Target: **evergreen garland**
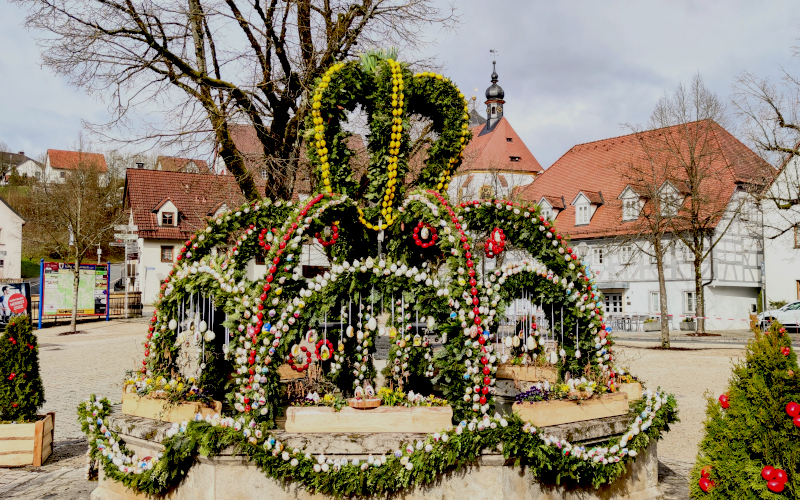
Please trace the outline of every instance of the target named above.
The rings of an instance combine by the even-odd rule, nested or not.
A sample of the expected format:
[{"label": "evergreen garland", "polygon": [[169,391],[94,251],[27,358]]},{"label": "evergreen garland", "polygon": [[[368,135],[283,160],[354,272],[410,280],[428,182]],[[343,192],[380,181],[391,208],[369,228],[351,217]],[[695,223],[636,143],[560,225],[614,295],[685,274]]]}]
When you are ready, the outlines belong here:
[{"label": "evergreen garland", "polygon": [[38,347],[37,339],[32,330],[30,318],[26,315],[20,315],[12,318],[4,332],[0,332],[0,421],[31,422],[37,420],[37,411],[45,402],[43,385],[39,374]]}]

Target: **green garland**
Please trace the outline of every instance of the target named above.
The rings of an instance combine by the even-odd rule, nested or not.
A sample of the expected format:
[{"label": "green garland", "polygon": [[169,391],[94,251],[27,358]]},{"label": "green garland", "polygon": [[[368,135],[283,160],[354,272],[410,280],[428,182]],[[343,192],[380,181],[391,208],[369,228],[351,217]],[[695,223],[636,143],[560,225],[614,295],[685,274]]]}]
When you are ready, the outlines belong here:
[{"label": "green garland", "polygon": [[[89,436],[90,458],[102,462],[106,476],[136,491],[153,495],[163,494],[179,485],[200,454],[211,458],[230,446],[254,463],[269,477],[279,481],[298,481],[311,492],[340,497],[352,496],[359,497],[397,493],[409,488],[428,485],[438,480],[442,474],[476,464],[483,449],[497,449],[501,444],[503,456],[518,466],[525,466],[531,475],[547,483],[597,487],[614,482],[625,472],[627,463],[634,458],[630,455],[615,463],[602,464],[577,457],[559,446],[545,444],[542,437],[517,417],[493,420],[496,425],[480,430],[447,433],[447,441],[430,434],[410,451],[388,457],[385,464],[378,466],[348,463],[328,472],[316,471],[317,458],[298,450],[283,450],[275,440],[266,436],[263,440],[245,436],[234,428],[213,425],[205,421],[189,422],[184,431],[167,438],[162,442],[164,450],[152,467],[138,473],[122,472],[109,455],[111,439],[116,443],[120,455],[129,454],[117,434],[106,427],[111,405],[107,399],[98,399],[93,395],[79,405],[78,416],[84,432]],[[659,440],[670,424],[677,421],[677,405],[671,394],[654,416],[651,426],[632,437],[627,444],[630,450],[644,450],[651,440]],[[647,401],[642,400],[630,403],[632,415],[644,411]],[[601,446],[609,448],[620,443],[620,438],[613,438]]]}]

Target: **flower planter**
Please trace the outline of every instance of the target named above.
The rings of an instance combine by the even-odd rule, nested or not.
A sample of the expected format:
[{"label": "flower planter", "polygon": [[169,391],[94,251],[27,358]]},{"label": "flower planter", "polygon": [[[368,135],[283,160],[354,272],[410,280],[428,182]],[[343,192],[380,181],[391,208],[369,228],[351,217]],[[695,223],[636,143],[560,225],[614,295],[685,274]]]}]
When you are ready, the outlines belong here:
[{"label": "flower planter", "polygon": [[504,364],[499,364],[497,369],[496,378],[501,379],[508,379],[533,382],[546,381],[554,384],[557,380],[557,374],[554,368],[550,367],[542,367]]},{"label": "flower planter", "polygon": [[693,322],[681,322],[679,323],[681,332],[682,331],[692,331],[692,332],[696,330],[696,322],[692,321]]},{"label": "flower planter", "polygon": [[643,323],[643,330],[646,332],[652,332],[659,331],[661,330],[661,326],[660,322],[651,322],[649,323]]},{"label": "flower planter", "polygon": [[165,400],[148,396],[140,396],[134,393],[124,393],[122,399],[122,413],[128,415],[175,423],[194,420],[196,414],[200,413],[203,417],[221,413],[222,403],[214,400],[210,405],[202,402],[187,402],[171,403]]},{"label": "flower planter", "polygon": [[619,392],[626,393],[629,401],[638,400],[642,398],[643,390],[642,385],[638,382],[631,383],[625,383],[617,384],[617,388]]},{"label": "flower planter", "polygon": [[41,466],[52,453],[53,443],[55,413],[51,412],[37,417],[40,418],[35,422],[19,424],[0,424],[0,466]]},{"label": "flower planter", "polygon": [[451,407],[399,407],[381,406],[373,409],[365,410],[346,407],[337,412],[332,407],[289,407],[286,412],[285,431],[292,433],[433,433],[441,430],[452,424],[453,411]]},{"label": "flower planter", "polygon": [[566,400],[514,403],[512,409],[521,419],[539,427],[556,425],[607,417],[623,415],[629,411],[628,398],[627,394],[623,392],[617,392],[586,400]]}]

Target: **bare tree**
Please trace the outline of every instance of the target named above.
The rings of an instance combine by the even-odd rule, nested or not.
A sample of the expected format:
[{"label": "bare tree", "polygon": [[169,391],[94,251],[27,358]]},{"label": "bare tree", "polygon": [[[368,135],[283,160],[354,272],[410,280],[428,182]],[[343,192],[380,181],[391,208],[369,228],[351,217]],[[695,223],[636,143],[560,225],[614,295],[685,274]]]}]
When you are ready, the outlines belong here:
[{"label": "bare tree", "polygon": [[736,172],[734,163],[740,159],[726,156],[722,148],[722,134],[728,134],[721,128],[728,124],[725,106],[719,97],[706,88],[700,75],[695,75],[689,87],[680,84],[672,95],[665,95],[658,103],[650,119],[650,129],[663,129],[644,143],[648,156],[656,158],[664,175],[664,183],[657,194],[661,198],[662,212],[667,217],[669,229],[693,257],[693,269],[695,288],[695,313],[697,317],[697,333],[705,333],[705,308],[702,266],[706,263],[713,267],[713,250],[736,221],[747,196],[738,196],[735,186],[743,180]]},{"label": "bare tree", "polygon": [[[71,330],[75,333],[80,279],[80,264],[83,258],[95,250],[98,244],[106,243],[112,238],[114,225],[125,221],[121,203],[120,182],[108,179],[91,160],[82,158],[75,169],[70,171],[63,183],[47,182],[41,183],[28,201],[26,219],[36,227],[36,231],[28,234],[39,248],[68,262],[73,262],[73,305],[71,319]],[[77,151],[83,152],[82,144]]]},{"label": "bare tree", "polygon": [[668,212],[663,205],[664,198],[660,196],[665,179],[669,177],[668,163],[659,155],[659,148],[650,144],[654,137],[658,137],[658,131],[644,131],[637,127],[629,125],[641,147],[638,154],[614,167],[615,174],[620,176],[627,185],[622,198],[623,225],[619,234],[615,238],[616,247],[621,254],[624,247],[630,248],[626,257],[621,255],[622,269],[630,269],[641,255],[655,263],[659,287],[659,303],[661,334],[661,347],[670,348],[670,322],[666,288],[665,261],[670,249],[674,244],[670,229]]},{"label": "bare tree", "polygon": [[202,0],[147,2],[115,0],[14,0],[28,9],[27,26],[44,31],[41,40],[43,63],[81,88],[108,96],[114,116],[113,122],[98,128],[102,132],[112,126],[130,135],[135,110],[150,111],[155,107],[164,116],[163,125],[148,125],[137,138],[158,141],[162,146],[175,145],[182,147],[211,136],[229,172],[235,176],[246,198],[253,200],[259,196],[252,174],[231,130],[233,124],[244,123],[253,127],[264,154],[267,196],[286,198],[291,196],[301,139],[299,134],[306,113],[308,90],[329,65],[352,57],[358,51],[388,44],[413,49],[424,43],[423,30],[426,26],[454,26],[454,7],[439,9],[432,0],[235,0]]}]

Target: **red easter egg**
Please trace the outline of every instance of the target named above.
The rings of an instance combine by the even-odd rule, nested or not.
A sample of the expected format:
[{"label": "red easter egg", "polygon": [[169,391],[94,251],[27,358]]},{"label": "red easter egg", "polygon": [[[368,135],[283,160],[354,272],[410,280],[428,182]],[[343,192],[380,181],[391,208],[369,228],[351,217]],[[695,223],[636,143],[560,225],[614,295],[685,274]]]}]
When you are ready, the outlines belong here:
[{"label": "red easter egg", "polygon": [[701,478],[698,483],[700,487],[703,492],[708,492],[711,487],[711,483],[709,479],[705,478]]},{"label": "red easter egg", "polygon": [[795,417],[800,416],[800,405],[796,402],[791,402],[787,404],[785,409],[787,414],[792,417]]},{"label": "red easter egg", "polygon": [[781,469],[775,469],[774,481],[775,480],[783,483],[787,482],[788,478],[786,472]]},{"label": "red easter egg", "polygon": [[775,471],[774,467],[770,466],[765,466],[762,470],[761,474],[762,478],[768,481],[770,481],[774,479],[775,475]]},{"label": "red easter egg", "polygon": [[785,487],[785,483],[775,480],[771,481],[768,481],[767,486],[770,491],[777,493],[779,493],[783,491]]},{"label": "red easter egg", "polygon": [[794,417],[793,422],[796,427],[800,428],[800,416],[796,416],[798,417]]}]

